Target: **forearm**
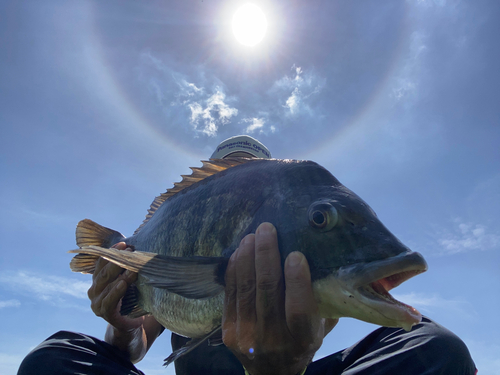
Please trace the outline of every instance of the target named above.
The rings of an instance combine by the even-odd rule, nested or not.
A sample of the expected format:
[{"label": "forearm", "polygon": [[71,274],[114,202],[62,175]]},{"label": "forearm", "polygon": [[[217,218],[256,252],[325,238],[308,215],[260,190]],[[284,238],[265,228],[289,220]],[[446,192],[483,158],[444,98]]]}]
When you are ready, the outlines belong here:
[{"label": "forearm", "polygon": [[142,325],[130,331],[121,331],[117,329],[110,324],[109,323],[105,335],[105,341],[111,345],[115,346],[123,352],[127,354],[132,363],[136,363],[143,359],[148,349],[147,335]]}]

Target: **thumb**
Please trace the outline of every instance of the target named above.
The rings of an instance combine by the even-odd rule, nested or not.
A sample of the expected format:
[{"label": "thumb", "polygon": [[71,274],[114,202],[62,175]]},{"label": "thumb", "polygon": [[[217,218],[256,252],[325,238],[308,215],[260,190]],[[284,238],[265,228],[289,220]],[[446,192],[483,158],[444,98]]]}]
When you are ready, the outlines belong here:
[{"label": "thumb", "polygon": [[323,332],[319,332],[322,324],[312,288],[310,272],[307,260],[303,254],[299,252],[293,252],[286,258],[284,269],[286,290],[285,299],[285,307],[286,319],[289,330],[294,338],[302,342],[310,344],[317,341],[317,335],[320,334],[323,339]]}]

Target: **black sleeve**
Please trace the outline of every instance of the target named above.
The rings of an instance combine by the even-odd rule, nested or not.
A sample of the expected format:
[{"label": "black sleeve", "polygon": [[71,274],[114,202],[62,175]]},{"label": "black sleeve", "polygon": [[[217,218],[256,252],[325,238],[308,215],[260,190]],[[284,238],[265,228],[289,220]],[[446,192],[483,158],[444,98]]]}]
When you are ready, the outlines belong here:
[{"label": "black sleeve", "polygon": [[[237,359],[224,344],[216,346],[209,346],[207,342],[202,344],[189,353],[177,359],[174,363],[177,375],[203,374],[238,375],[244,375],[244,371],[243,367]],[[173,350],[177,350],[191,339],[177,335],[173,333],[171,339]]]},{"label": "black sleeve", "polygon": [[475,365],[465,344],[453,333],[429,319],[424,317],[421,323],[417,325],[408,333],[402,329],[381,327],[373,332],[353,346],[317,361],[309,365],[306,375],[332,374],[355,375],[386,375],[393,374],[416,375],[435,375],[439,374],[468,375],[474,375],[476,371]]}]

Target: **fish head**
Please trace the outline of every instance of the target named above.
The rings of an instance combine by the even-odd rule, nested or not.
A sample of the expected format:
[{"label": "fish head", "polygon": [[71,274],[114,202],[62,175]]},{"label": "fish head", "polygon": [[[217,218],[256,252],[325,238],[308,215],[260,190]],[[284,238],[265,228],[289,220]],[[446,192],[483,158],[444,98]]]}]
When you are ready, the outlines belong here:
[{"label": "fish head", "polygon": [[314,293],[322,316],[330,318],[351,317],[379,325],[391,327],[401,327],[407,330],[421,321],[421,314],[414,308],[396,300],[390,295],[388,291],[414,276],[427,270],[427,265],[421,254],[412,251],[403,244],[384,226],[375,213],[362,199],[339,182],[325,170],[316,173],[326,174],[323,179],[311,178],[314,183],[303,188],[297,196],[287,196],[282,207],[287,217],[280,217],[278,231],[283,260],[292,251],[301,251],[306,257],[310,267]]}]

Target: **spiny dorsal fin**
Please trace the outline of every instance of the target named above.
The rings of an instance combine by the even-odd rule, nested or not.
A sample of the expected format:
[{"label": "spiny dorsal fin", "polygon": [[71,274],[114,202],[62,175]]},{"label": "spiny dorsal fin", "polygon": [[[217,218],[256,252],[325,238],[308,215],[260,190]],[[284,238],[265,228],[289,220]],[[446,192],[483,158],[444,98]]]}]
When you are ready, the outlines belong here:
[{"label": "spiny dorsal fin", "polygon": [[239,158],[213,159],[209,161],[202,161],[202,168],[193,167],[189,168],[194,172],[190,175],[182,175],[182,181],[178,183],[174,183],[174,187],[170,189],[166,192],[155,198],[150,207],[144,221],[134,233],[135,236],[149,220],[160,206],[169,198],[186,188],[195,184],[200,181],[217,173],[235,166],[259,159],[243,158],[239,157]]}]

